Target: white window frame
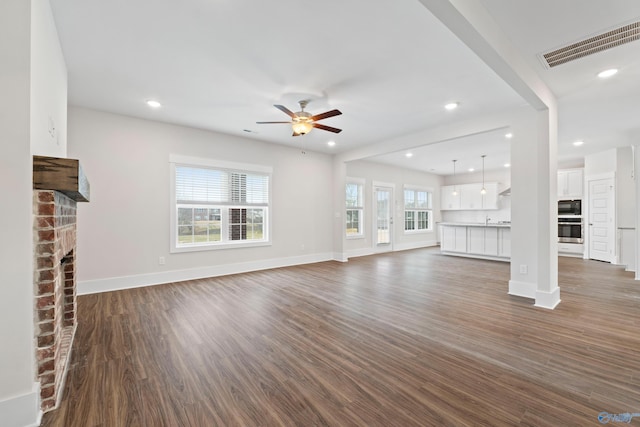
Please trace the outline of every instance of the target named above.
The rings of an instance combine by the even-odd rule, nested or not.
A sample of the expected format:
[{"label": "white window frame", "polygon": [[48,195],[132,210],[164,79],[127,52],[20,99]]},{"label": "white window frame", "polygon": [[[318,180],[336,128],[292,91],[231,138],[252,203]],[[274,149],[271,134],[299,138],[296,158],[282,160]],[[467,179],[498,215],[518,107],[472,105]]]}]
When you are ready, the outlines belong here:
[{"label": "white window frame", "polygon": [[[404,234],[416,234],[432,232],[434,227],[433,220],[433,195],[434,193],[432,188],[413,185],[405,185],[403,189],[403,228]],[[406,193],[408,191],[414,192],[414,200],[417,200],[417,192],[424,192],[428,193],[428,208],[423,208],[417,207],[411,208],[407,208]],[[428,228],[418,229],[419,222],[419,212],[427,212],[428,218]],[[407,212],[414,212],[414,229],[406,230],[406,220]]]},{"label": "white window frame", "polygon": [[[272,226],[271,222],[272,202],[272,167],[268,166],[224,161],[212,159],[170,154],[169,159],[170,179],[170,253],[176,253],[252,247],[268,246],[272,245],[271,238]],[[245,172],[265,174],[269,176],[268,203],[265,209],[265,217],[263,226],[264,240],[245,240],[223,241],[219,243],[209,242],[184,246],[178,246],[178,219],[177,215],[178,205],[176,198],[176,165],[192,167],[215,168]],[[227,212],[231,209],[252,209],[252,205],[224,205],[225,213],[221,212],[221,235],[228,237],[228,231],[229,220]],[[218,205],[209,205],[189,204],[194,208],[218,208]]]},{"label": "white window frame", "polygon": [[[364,210],[365,202],[365,189],[366,179],[347,177],[344,189],[345,193],[345,218],[344,222],[345,232],[344,234],[347,239],[364,239],[365,237]],[[359,186],[360,205],[356,207],[346,207],[346,186],[350,184]],[[347,211],[359,211],[359,229],[357,234],[348,234],[346,226],[348,216]]]}]

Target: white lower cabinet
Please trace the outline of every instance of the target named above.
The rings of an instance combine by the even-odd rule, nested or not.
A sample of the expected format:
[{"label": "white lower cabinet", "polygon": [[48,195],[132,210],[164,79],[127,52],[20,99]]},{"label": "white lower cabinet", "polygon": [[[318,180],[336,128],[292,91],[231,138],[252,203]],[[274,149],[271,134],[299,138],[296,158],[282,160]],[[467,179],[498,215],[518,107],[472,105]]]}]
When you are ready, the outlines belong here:
[{"label": "white lower cabinet", "polygon": [[457,226],[448,226],[442,227],[441,250],[443,251],[462,252],[466,252],[467,240],[467,227]]},{"label": "white lower cabinet", "polygon": [[510,234],[510,228],[502,228],[498,230],[498,237],[499,235],[498,241],[499,245],[498,246],[498,256],[510,258],[511,253]]},{"label": "white lower cabinet", "polygon": [[498,256],[498,235],[500,229],[494,227],[485,228],[485,248],[484,253],[485,255]]},{"label": "white lower cabinet", "polygon": [[441,252],[456,255],[502,260],[508,261],[510,257],[510,228],[491,225],[486,226],[482,225],[470,225],[440,224],[441,233]]}]

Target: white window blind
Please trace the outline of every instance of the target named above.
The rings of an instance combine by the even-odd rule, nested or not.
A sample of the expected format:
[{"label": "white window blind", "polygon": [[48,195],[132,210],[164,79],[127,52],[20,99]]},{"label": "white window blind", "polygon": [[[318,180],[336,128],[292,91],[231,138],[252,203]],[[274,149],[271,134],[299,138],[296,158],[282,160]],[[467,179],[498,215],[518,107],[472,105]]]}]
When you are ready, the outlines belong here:
[{"label": "white window blind", "polygon": [[246,171],[212,166],[186,165],[173,163],[174,178],[173,183],[173,193],[175,197],[175,203],[172,215],[172,247],[174,251],[212,249],[244,245],[269,244],[269,223],[268,219],[269,205],[270,173],[256,171]]},{"label": "white window blind", "polygon": [[224,205],[239,205],[267,206],[269,201],[269,175],[256,173],[176,165],[176,198],[178,203],[190,203]]}]

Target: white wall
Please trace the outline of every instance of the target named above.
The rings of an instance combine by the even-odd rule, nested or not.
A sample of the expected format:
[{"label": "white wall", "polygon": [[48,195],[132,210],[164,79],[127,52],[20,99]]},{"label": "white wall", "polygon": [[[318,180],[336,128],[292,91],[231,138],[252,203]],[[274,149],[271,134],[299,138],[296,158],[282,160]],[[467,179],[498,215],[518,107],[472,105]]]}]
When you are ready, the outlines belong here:
[{"label": "white wall", "polygon": [[[3,0],[0,4],[0,56],[3,62],[0,77],[0,127],[3,133],[3,142],[0,146],[0,190],[6,203],[0,208],[4,242],[0,249],[0,288],[3,296],[0,300],[0,339],[3,349],[0,353],[0,423],[4,427],[35,425],[39,417],[39,388],[35,380],[34,308],[33,291],[32,154],[64,156],[66,152],[66,69],[50,7],[49,0]],[[47,120],[42,120],[43,116],[52,117],[60,131],[55,139],[55,146],[50,143],[54,138],[48,137]]]},{"label": "white wall", "polygon": [[617,158],[616,149],[612,149],[586,156],[585,155],[584,170],[585,178],[595,175],[612,172],[615,172],[616,168],[616,160]]},{"label": "white wall", "polygon": [[[80,159],[91,186],[91,203],[78,204],[78,264],[79,292],[90,292],[123,287],[158,283],[280,265],[332,259],[333,193],[333,164],[330,156],[309,151],[304,155],[297,149],[206,131],[74,107],[69,109],[69,156]],[[273,167],[272,182],[272,246],[169,254],[170,209],[169,184],[169,154],[174,154],[269,166]],[[159,256],[165,257],[167,265],[159,265]]]},{"label": "white wall", "polygon": [[0,56],[2,60],[2,71],[0,75],[0,127],[3,141],[0,145],[0,190],[3,200],[0,212],[0,225],[2,229],[3,243],[0,248],[0,336],[2,347],[0,351],[0,420],[4,426],[8,416],[10,425],[17,426],[28,420],[26,410],[17,413],[12,410],[16,401],[32,393],[35,379],[33,336],[33,272],[31,156],[29,134],[30,15],[31,11],[30,1],[22,0],[3,0],[0,4]]},{"label": "white wall", "polygon": [[58,157],[66,157],[67,147],[67,71],[50,5],[48,0],[32,0],[31,76],[31,146],[33,155],[40,155]]},{"label": "white wall", "polygon": [[616,149],[616,218],[617,227],[622,228],[635,228],[636,207],[635,198],[635,185],[633,165],[633,157],[631,147],[622,147]]},{"label": "white wall", "polygon": [[365,179],[365,210],[364,239],[348,239],[345,244],[348,256],[363,255],[373,253],[374,248],[373,233],[373,218],[375,214],[373,207],[373,182],[379,182],[393,184],[395,188],[394,195],[394,250],[400,250],[434,245],[438,239],[436,228],[429,232],[404,234],[404,185],[413,185],[433,189],[433,222],[440,222],[440,188],[442,180],[440,176],[408,169],[403,169],[368,161],[361,160],[347,163],[346,174],[349,177]]},{"label": "white wall", "polygon": [[[487,215],[493,221],[510,221],[511,217],[511,196],[498,196],[498,210],[450,211],[442,210],[442,222],[484,222]],[[510,169],[493,170],[485,171],[485,182],[498,182],[498,193],[510,187],[511,179]],[[456,174],[455,177],[451,175],[444,177],[443,185],[465,184],[482,182],[482,172]]]}]

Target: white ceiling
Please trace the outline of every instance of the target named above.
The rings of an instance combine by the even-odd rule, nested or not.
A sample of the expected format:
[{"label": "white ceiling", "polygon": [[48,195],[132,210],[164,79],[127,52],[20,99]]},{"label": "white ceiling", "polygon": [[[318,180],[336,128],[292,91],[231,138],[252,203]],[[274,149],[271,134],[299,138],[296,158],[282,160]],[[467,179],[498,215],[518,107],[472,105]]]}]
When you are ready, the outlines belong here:
[{"label": "white ceiling", "polygon": [[[329,153],[342,153],[436,126],[520,107],[525,102],[486,66],[417,0],[326,0],[306,9],[300,0],[269,2],[253,0],[183,0],[179,2],[151,0],[84,0],[51,0],[69,73],[69,102],[75,105],[232,134]],[[640,84],[640,40],[547,71],[538,60],[537,54],[640,17],[640,2],[631,0],[567,0],[480,0],[512,43],[558,97],[560,114],[559,159],[568,160],[616,146],[629,145],[631,135],[640,133]],[[372,160],[444,174],[452,173],[451,159],[477,164],[480,154],[487,154],[487,169],[502,167],[509,155],[503,129],[471,137],[415,149],[416,155],[408,160],[403,152],[386,154]],[[316,129],[306,136],[293,138],[288,124],[256,125],[256,121],[284,121],[289,118],[271,105],[282,104],[296,112],[299,99],[312,99],[307,110],[314,114],[338,107],[344,115],[323,120],[323,124],[344,129],[338,135]],[[621,71],[609,81],[599,81],[595,73],[614,66]],[[147,99],[158,99],[164,107],[153,111],[144,104]],[[461,103],[457,110],[445,111],[443,105],[453,101]],[[586,144],[577,150],[570,142],[582,138]],[[336,147],[327,147],[328,140],[336,141]]]}]

